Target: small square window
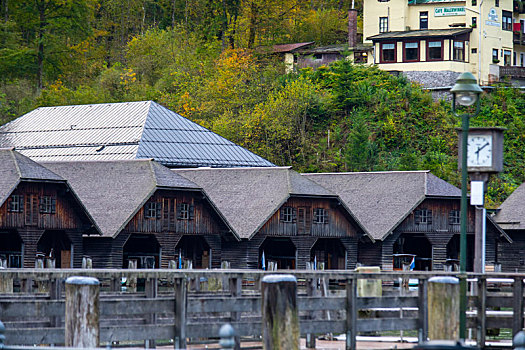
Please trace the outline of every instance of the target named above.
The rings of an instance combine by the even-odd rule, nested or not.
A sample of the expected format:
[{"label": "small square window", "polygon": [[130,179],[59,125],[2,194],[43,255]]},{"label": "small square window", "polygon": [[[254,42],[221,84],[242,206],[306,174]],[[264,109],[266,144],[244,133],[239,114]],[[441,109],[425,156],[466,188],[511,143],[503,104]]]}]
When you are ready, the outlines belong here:
[{"label": "small square window", "polygon": [[181,203],[180,205],[179,203],[178,214],[178,219],[183,220],[189,220],[190,218],[190,207],[188,203]]},{"label": "small square window", "polygon": [[40,205],[39,212],[41,213],[50,214],[54,214],[56,211],[56,198],[52,196],[42,196],[40,199]]},{"label": "small square window", "polygon": [[9,200],[8,203],[8,211],[11,212],[16,212],[18,213],[23,212],[23,195],[12,195]]},{"label": "small square window", "polygon": [[161,206],[159,202],[147,202],[145,206],[144,213],[144,217],[149,219],[160,218],[161,208],[160,210]]},{"label": "small square window", "polygon": [[432,224],[432,211],[427,209],[421,209],[415,211],[415,223],[418,224]]},{"label": "small square window", "polygon": [[314,211],[314,223],[319,224],[324,224],[328,223],[328,212],[326,209],[322,208],[316,208]]},{"label": "small square window", "polygon": [[405,42],[404,45],[404,61],[419,61],[419,42]]},{"label": "small square window", "polygon": [[281,211],[281,222],[290,223],[294,221],[294,211],[292,207],[283,207]]},{"label": "small square window", "polygon": [[451,210],[449,214],[449,224],[456,225],[456,224],[460,224],[460,211],[458,210]]},{"label": "small square window", "polygon": [[381,44],[381,48],[380,59],[381,63],[392,63],[396,62],[396,43],[383,43]]}]

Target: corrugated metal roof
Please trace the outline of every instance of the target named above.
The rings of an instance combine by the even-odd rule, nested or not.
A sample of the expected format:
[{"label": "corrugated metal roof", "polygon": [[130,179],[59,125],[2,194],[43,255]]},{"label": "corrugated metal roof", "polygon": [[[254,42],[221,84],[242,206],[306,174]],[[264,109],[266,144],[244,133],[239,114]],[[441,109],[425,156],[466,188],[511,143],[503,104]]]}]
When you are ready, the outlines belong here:
[{"label": "corrugated metal roof", "polygon": [[452,37],[471,32],[473,28],[452,28],[450,29],[434,29],[424,30],[402,31],[397,31],[382,33],[372,36],[371,36],[366,39],[375,41],[388,40],[394,39],[415,38],[442,37]]},{"label": "corrugated metal roof", "polygon": [[270,162],[212,132],[207,129],[152,101],[39,108],[5,125],[0,128],[0,147],[13,147],[21,153],[35,160],[44,161],[119,160],[141,158],[152,158],[167,166],[193,167],[198,166],[225,167],[252,166],[274,166]]}]

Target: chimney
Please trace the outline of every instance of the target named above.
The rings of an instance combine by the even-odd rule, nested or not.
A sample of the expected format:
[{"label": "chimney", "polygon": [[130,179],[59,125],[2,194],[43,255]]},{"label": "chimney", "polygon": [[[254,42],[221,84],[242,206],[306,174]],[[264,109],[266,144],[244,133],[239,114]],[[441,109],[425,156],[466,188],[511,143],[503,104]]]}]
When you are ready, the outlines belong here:
[{"label": "chimney", "polygon": [[357,10],[355,9],[350,9],[348,13],[348,42],[349,48],[355,48],[357,45]]}]

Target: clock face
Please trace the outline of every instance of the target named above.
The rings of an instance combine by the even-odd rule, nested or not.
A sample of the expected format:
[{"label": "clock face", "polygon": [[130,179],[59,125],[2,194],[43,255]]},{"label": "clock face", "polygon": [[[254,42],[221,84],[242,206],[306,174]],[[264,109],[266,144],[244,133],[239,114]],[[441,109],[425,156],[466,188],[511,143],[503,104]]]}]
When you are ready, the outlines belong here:
[{"label": "clock face", "polygon": [[492,135],[468,135],[467,160],[467,167],[492,167]]}]

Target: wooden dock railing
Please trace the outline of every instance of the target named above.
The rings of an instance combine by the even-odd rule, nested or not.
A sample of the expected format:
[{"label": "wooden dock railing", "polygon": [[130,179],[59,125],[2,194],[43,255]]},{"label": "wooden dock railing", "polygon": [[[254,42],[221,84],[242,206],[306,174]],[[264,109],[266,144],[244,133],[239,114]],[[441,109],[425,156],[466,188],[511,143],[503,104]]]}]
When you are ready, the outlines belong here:
[{"label": "wooden dock railing", "polygon": [[[101,282],[100,303],[100,341],[104,343],[145,341],[145,347],[153,347],[156,341],[172,341],[175,348],[184,348],[188,339],[215,338],[224,323],[230,323],[240,337],[257,337],[261,335],[261,315],[260,280],[267,272],[251,270],[155,270],[7,269],[0,271],[0,285],[4,290],[0,292],[0,319],[6,326],[6,344],[17,345],[48,344],[64,344],[64,280],[71,276],[84,276],[95,277]],[[315,334],[347,334],[347,349],[355,348],[355,338],[357,333],[416,330],[420,341],[427,339],[429,325],[427,315],[427,280],[434,276],[458,276],[449,272],[359,273],[348,271],[286,271],[273,272],[292,274],[298,279],[298,304],[301,336],[306,336],[309,348],[315,346]],[[487,328],[511,328],[513,335],[523,329],[524,312],[523,293],[523,274],[490,273],[482,275],[469,273],[469,306],[467,327],[471,328],[479,346],[484,347]],[[359,295],[358,284],[379,279],[384,287],[373,296]]]}]

